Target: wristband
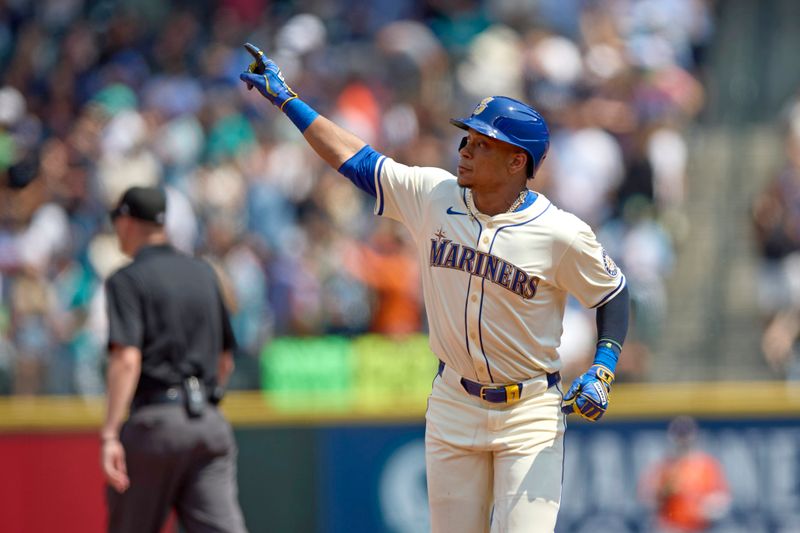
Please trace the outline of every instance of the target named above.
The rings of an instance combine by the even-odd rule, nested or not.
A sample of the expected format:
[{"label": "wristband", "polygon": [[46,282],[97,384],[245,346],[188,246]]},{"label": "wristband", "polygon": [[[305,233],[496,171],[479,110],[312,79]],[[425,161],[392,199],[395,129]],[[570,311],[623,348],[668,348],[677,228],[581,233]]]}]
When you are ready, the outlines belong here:
[{"label": "wristband", "polygon": [[308,127],[320,114],[303,101],[296,97],[294,97],[284,103],[281,107],[282,110],[300,131],[302,134]]},{"label": "wristband", "polygon": [[613,341],[607,339],[603,339],[598,342],[595,354],[593,364],[603,366],[613,373],[617,364],[620,350],[619,345]]}]

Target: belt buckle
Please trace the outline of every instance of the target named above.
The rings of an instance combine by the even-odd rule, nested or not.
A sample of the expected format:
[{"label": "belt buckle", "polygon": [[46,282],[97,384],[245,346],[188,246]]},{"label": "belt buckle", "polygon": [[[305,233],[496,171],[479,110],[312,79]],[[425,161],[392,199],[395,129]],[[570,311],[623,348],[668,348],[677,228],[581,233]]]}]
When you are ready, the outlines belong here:
[{"label": "belt buckle", "polygon": [[506,400],[502,403],[511,404],[516,403],[520,398],[520,389],[518,384],[508,385],[499,387],[493,386],[481,386],[479,393],[480,400],[488,401],[485,396],[486,390],[494,390],[492,391],[503,390],[506,392]]},{"label": "belt buckle", "polygon": [[480,399],[486,401],[490,401],[486,399],[485,394],[486,390],[497,390],[497,387],[491,386],[483,386],[483,384],[480,388],[479,395]]}]

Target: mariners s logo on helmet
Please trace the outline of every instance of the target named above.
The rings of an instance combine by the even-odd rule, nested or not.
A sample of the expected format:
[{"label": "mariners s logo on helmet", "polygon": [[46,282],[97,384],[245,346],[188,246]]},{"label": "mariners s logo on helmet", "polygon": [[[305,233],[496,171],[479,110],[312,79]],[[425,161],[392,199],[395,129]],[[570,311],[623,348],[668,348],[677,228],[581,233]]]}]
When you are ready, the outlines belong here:
[{"label": "mariners s logo on helmet", "polygon": [[485,97],[478,105],[473,112],[473,116],[479,114],[485,110],[487,106],[494,98],[492,97]]}]

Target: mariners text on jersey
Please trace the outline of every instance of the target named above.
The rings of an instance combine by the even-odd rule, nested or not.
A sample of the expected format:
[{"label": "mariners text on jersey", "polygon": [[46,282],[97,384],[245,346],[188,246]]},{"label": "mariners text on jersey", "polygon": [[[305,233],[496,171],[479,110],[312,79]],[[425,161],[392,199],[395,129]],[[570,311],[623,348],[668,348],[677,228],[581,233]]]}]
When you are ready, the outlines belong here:
[{"label": "mariners text on jersey", "polygon": [[429,262],[430,266],[456,269],[485,279],[521,296],[525,299],[530,299],[534,297],[540,279],[528,274],[514,265],[496,256],[479,251],[466,245],[454,243],[450,240],[438,237],[431,239]]}]

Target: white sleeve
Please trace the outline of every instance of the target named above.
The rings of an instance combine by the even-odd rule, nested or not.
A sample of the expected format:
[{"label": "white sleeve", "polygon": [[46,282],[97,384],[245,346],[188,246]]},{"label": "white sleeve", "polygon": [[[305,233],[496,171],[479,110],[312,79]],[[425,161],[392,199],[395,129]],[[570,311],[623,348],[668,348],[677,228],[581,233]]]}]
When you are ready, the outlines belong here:
[{"label": "white sleeve", "polygon": [[435,188],[447,180],[455,180],[454,176],[445,170],[431,167],[412,167],[401,164],[387,157],[383,157],[376,166],[376,197],[375,214],[397,220],[413,231],[423,218],[425,206]]},{"label": "white sleeve", "polygon": [[557,285],[571,294],[585,307],[594,308],[604,304],[622,291],[626,284],[625,276],[597,240],[595,235],[587,224],[582,226],[563,250],[563,254],[557,266],[555,280]]}]

